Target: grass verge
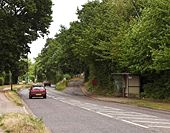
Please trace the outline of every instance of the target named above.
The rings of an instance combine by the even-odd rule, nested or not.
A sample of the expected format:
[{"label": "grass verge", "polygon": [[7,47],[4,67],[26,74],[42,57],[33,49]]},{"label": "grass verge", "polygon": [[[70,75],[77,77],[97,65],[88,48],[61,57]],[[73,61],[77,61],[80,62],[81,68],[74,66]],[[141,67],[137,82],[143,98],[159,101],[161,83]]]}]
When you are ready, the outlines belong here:
[{"label": "grass verge", "polygon": [[19,113],[7,113],[9,114],[5,114],[1,116],[0,117],[0,127],[5,131],[3,132],[10,133],[48,133],[50,132],[46,129],[45,125],[42,120],[35,117],[31,115]]},{"label": "grass verge", "polygon": [[[13,90],[8,89],[5,91],[4,92],[6,96],[9,100],[13,102],[17,105],[19,106],[23,106],[24,105],[22,100],[18,94],[18,91],[23,88],[27,88],[31,86],[29,85],[13,85]],[[1,90],[3,88],[10,88],[10,85],[4,85],[6,86],[1,86]]]},{"label": "grass verge", "polygon": [[11,90],[13,91],[5,91],[5,94],[8,99],[13,102],[18,106],[23,106],[24,105],[22,100],[18,94],[16,90]]},{"label": "grass verge", "polygon": [[170,103],[164,102],[158,102],[154,101],[147,99],[149,100],[138,99],[140,100],[134,100],[129,103],[142,107],[151,108],[152,109],[163,110],[170,111]]},{"label": "grass verge", "polygon": [[153,109],[159,110],[170,111],[170,103],[166,102],[159,102],[148,99],[141,99],[129,98],[113,97],[97,96],[99,95],[94,96],[92,95],[93,98],[100,100],[106,101],[119,103],[132,105],[142,107]]},{"label": "grass verge", "polygon": [[114,102],[119,103],[132,105],[142,107],[153,109],[159,110],[170,111],[170,101],[165,101],[161,100],[157,101],[152,99],[144,99],[130,98],[116,97],[110,94],[113,94],[113,92],[108,94],[102,90],[100,91],[99,89],[98,91],[92,90],[92,91],[86,88],[89,88],[89,84],[87,83],[85,83],[85,91],[87,94],[88,92],[90,96],[94,98],[100,100]]},{"label": "grass verge", "polygon": [[[14,91],[15,90],[19,90],[23,88],[28,88],[32,85],[28,84],[13,84],[12,86]],[[4,90],[2,89],[6,88],[10,89],[11,87],[11,85],[2,85],[4,86],[0,86],[0,90]]]}]

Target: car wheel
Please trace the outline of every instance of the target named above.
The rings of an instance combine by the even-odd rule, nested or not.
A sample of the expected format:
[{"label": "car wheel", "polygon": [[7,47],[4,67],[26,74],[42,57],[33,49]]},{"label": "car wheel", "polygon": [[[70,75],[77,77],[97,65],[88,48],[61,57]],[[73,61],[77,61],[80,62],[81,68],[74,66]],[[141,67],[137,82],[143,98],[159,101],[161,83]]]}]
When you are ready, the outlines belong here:
[{"label": "car wheel", "polygon": [[29,99],[32,99],[32,96],[29,96]]},{"label": "car wheel", "polygon": [[46,99],[46,95],[42,98]]}]

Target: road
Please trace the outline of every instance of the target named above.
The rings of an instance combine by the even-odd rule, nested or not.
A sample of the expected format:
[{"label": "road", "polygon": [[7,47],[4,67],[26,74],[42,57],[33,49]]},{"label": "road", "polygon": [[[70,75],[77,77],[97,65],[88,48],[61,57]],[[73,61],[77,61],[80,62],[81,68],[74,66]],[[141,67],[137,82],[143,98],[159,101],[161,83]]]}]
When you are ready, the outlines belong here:
[{"label": "road", "polygon": [[99,101],[94,99],[89,98],[83,95],[79,87],[68,87],[64,92],[60,92],[55,90],[51,87],[47,87],[48,94],[47,99],[35,98],[37,99],[28,99],[28,90],[22,90],[20,93],[23,99],[28,106],[31,110],[37,117],[42,118],[45,123],[53,133],[170,133],[170,112],[158,111],[147,109],[126,105],[115,103]]}]

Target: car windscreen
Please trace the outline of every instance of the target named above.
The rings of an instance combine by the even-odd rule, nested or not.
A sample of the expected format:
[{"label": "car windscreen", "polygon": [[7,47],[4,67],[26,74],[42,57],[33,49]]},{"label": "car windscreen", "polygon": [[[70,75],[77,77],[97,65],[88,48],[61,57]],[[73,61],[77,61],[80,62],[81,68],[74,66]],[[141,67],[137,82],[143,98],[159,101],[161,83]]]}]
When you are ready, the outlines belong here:
[{"label": "car windscreen", "polygon": [[43,87],[43,85],[34,85],[31,87]]},{"label": "car windscreen", "polygon": [[36,87],[38,86],[34,87],[31,89],[36,90],[41,90],[45,88],[41,86],[42,87]]}]

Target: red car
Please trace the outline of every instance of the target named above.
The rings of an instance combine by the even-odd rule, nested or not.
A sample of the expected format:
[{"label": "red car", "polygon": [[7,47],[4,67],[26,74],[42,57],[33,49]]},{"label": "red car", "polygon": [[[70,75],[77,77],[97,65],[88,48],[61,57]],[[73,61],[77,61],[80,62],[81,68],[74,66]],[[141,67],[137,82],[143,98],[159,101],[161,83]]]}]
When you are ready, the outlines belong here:
[{"label": "red car", "polygon": [[36,85],[32,85],[29,91],[29,99],[31,99],[33,97],[41,97],[46,98],[47,92],[44,86],[40,84],[41,85],[37,84]]}]

